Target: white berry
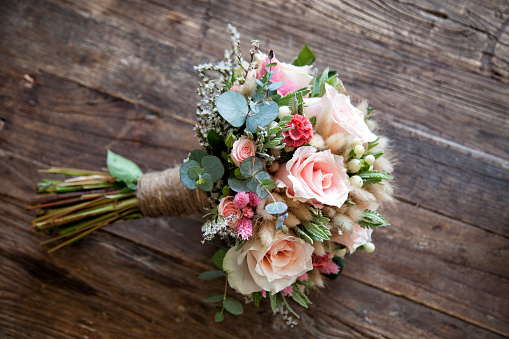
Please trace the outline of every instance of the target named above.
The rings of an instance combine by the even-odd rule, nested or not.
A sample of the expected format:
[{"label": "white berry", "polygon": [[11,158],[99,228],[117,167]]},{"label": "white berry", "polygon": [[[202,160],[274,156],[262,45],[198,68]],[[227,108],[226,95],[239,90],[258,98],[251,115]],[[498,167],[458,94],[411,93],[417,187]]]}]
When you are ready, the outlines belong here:
[{"label": "white berry", "polygon": [[279,112],[278,117],[280,119],[285,116],[291,114],[291,111],[289,107],[287,106],[282,106],[279,108]]},{"label": "white berry", "polygon": [[358,145],[362,145],[363,143],[362,139],[358,138],[355,138],[352,143],[353,148],[354,147]]},{"label": "white berry", "polygon": [[365,150],[365,148],[361,145],[356,145],[354,148],[354,152],[356,155],[360,155],[364,154]]},{"label": "white berry", "polygon": [[357,175],[355,175],[350,178],[350,183],[354,186],[358,188],[361,188],[363,185],[363,181],[361,177]]},{"label": "white berry", "polygon": [[369,242],[363,245],[365,246],[363,247],[366,252],[371,253],[375,251],[375,245],[371,242]]},{"label": "white berry", "polygon": [[373,165],[375,161],[376,160],[374,156],[370,154],[371,155],[367,155],[365,158],[366,163],[370,165]]},{"label": "white berry", "polygon": [[347,164],[347,168],[348,172],[353,173],[357,173],[361,168],[361,161],[358,159],[351,159]]}]

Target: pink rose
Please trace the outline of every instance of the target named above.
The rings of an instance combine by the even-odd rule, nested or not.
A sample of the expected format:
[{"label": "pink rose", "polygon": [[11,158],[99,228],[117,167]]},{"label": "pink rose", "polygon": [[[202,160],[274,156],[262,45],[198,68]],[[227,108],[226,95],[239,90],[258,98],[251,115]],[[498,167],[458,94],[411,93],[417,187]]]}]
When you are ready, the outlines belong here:
[{"label": "pink rose", "polygon": [[231,153],[231,157],[236,166],[240,166],[243,160],[251,156],[254,156],[256,149],[255,144],[252,140],[245,136],[242,136],[241,138],[235,141],[232,147]]},{"label": "pink rose", "polygon": [[312,261],[311,257],[314,250],[314,247],[298,238],[285,234],[278,230],[272,244],[266,248],[262,246],[260,242],[255,240],[249,240],[239,251],[234,245],[227,253],[223,261],[223,267],[228,275],[228,281],[231,287],[235,289],[242,294],[247,294],[261,290],[270,291],[276,293],[286,288],[294,283],[297,279],[305,273],[313,269]]},{"label": "pink rose", "polygon": [[317,116],[318,120],[322,114],[330,114],[333,122],[329,135],[321,136],[326,138],[330,135],[337,133],[351,134],[363,140],[363,142],[370,142],[375,140],[377,136],[371,132],[365,122],[363,113],[351,104],[350,97],[340,93],[330,85],[326,84],[326,94],[321,98],[315,98],[305,99],[305,104],[304,111],[308,117]]},{"label": "pink rose", "polygon": [[284,165],[283,164],[274,175],[278,187],[287,187],[286,193],[288,197],[294,198],[300,201],[305,202],[309,200],[316,207],[322,207],[322,204],[341,207],[346,200],[351,189],[346,170],[343,164],[343,157],[334,155],[328,150],[319,153],[314,147],[308,146],[302,146],[296,150],[291,160]]},{"label": "pink rose", "polygon": [[241,219],[242,215],[241,211],[237,208],[235,206],[233,202],[233,196],[227,196],[222,199],[218,207],[218,213],[226,219],[227,223],[232,229],[237,229],[238,221]]},{"label": "pink rose", "polygon": [[335,231],[330,239],[335,242],[339,243],[347,247],[350,253],[350,254],[354,253],[357,248],[371,241],[371,235],[373,230],[368,228],[364,228],[355,222],[354,226],[355,226],[354,230],[349,232],[343,230],[343,234],[340,234]]},{"label": "pink rose", "polygon": [[258,53],[255,56],[255,60],[258,66],[257,71],[257,78],[261,79],[266,72],[266,65],[270,63],[276,63],[278,64],[270,69],[275,72],[272,77],[272,82],[283,81],[284,85],[277,90],[279,95],[284,96],[296,90],[309,85],[313,78],[313,66],[296,66],[278,61],[275,57],[270,62],[266,54]]}]

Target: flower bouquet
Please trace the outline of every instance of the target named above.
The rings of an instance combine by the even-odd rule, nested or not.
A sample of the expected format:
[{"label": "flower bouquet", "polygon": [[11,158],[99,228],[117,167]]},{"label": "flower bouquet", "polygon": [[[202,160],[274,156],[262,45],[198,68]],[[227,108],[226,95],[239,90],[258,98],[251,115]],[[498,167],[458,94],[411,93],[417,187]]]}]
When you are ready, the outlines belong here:
[{"label": "flower bouquet", "polygon": [[207,210],[207,219],[202,228],[203,240],[219,247],[212,259],[218,270],[201,273],[200,278],[205,280],[226,277],[224,293],[203,300],[218,304],[214,319],[221,322],[226,314],[243,314],[243,306],[238,300],[227,296],[228,285],[257,306],[266,298],[274,313],[281,312],[289,325],[293,326],[298,315],[294,308],[296,304],[308,308],[310,291],[339,276],[344,266],[343,257],[360,249],[372,253],[375,248],[371,240],[372,230],[389,224],[377,211],[381,205],[393,202],[390,173],[393,167],[386,153],[388,139],[375,135],[377,124],[370,119],[373,111],[364,100],[354,107],[336,71],[327,69],[320,73],[312,67],[315,57],[307,44],[291,63],[280,62],[272,51],[266,54],[260,51],[258,41],[254,40],[247,59],[242,58],[237,30],[230,26],[232,50],[226,51],[224,60],[216,64],[205,64],[195,67],[202,78],[197,92],[202,98],[198,104],[196,132],[202,148],[193,151],[180,167],[158,172],[143,174],[136,164],[110,151],[107,158],[108,171],[91,171],[63,168],[50,168],[47,172],[73,176],[65,180],[44,179],[38,186],[39,195],[31,204],[38,211],[32,227],[56,236],[45,242],[61,241],[52,251],[75,241],[95,230],[115,222],[143,217],[174,216],[186,215]]}]

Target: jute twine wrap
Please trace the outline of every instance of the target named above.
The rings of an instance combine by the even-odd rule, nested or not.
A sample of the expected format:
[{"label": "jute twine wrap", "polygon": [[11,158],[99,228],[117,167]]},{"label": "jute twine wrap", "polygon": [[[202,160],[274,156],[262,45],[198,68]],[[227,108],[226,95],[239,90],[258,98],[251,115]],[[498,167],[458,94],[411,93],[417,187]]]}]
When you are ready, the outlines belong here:
[{"label": "jute twine wrap", "polygon": [[181,183],[180,178],[179,167],[175,167],[159,172],[153,172],[142,175],[139,179],[137,186],[137,196],[140,209],[145,217],[153,217],[168,216],[172,217],[185,216],[195,213],[200,213],[204,212],[204,208],[209,205],[206,193],[203,190],[197,189],[192,190],[187,188]]}]

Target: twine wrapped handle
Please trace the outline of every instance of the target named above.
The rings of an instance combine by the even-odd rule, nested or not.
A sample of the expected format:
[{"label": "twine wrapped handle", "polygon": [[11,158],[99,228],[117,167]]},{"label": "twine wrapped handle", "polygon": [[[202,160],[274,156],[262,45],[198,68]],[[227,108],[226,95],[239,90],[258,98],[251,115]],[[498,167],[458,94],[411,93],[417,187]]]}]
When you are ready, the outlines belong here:
[{"label": "twine wrapped handle", "polygon": [[137,196],[140,209],[145,217],[154,217],[167,216],[174,217],[185,216],[196,213],[203,213],[205,207],[209,205],[207,195],[204,191],[199,189],[191,190],[185,187],[180,180],[179,166],[159,172],[153,172],[142,175],[138,180],[137,189]]}]

